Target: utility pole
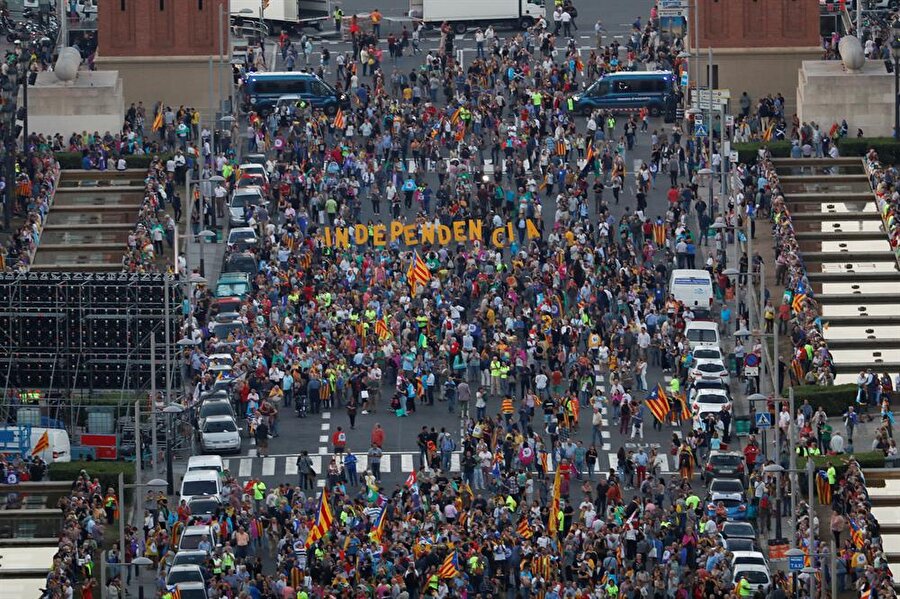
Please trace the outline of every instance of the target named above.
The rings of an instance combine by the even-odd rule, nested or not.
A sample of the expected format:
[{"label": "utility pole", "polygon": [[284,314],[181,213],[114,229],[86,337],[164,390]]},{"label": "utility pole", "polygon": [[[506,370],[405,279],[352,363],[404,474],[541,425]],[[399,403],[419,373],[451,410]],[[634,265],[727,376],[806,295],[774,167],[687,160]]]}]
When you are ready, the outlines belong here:
[{"label": "utility pole", "polygon": [[157,369],[156,348],[155,331],[151,331],[150,346],[151,350],[151,378],[150,417],[151,427],[152,465],[154,477],[158,476],[159,472],[158,455],[157,418],[156,399],[156,375]]},{"label": "utility pole", "polygon": [[[815,500],[814,491],[814,462],[811,457],[807,457],[808,495],[808,511],[809,525],[808,536],[810,563],[810,567],[815,569],[816,548],[815,547],[815,529],[813,525],[815,515],[814,512],[814,504]],[[816,588],[816,579],[814,573],[808,577],[810,582],[810,599],[816,599],[817,595]]]}]

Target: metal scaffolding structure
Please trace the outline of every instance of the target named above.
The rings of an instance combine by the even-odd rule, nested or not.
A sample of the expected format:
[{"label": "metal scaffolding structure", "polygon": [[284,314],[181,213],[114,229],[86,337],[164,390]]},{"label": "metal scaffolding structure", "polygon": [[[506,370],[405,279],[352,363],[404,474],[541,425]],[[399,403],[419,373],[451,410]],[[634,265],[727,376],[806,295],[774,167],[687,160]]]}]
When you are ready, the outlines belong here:
[{"label": "metal scaffolding structure", "polygon": [[[57,419],[74,428],[78,423],[81,404],[101,394],[114,400],[117,390],[122,400],[151,389],[151,335],[156,335],[157,388],[165,388],[175,374],[171,365],[180,318],[181,290],[167,275],[118,273],[61,273],[0,273],[0,376],[3,382],[3,397],[0,415],[7,423],[15,422],[15,409],[29,403],[40,404],[42,416]],[[167,310],[170,323],[166,327]]]}]

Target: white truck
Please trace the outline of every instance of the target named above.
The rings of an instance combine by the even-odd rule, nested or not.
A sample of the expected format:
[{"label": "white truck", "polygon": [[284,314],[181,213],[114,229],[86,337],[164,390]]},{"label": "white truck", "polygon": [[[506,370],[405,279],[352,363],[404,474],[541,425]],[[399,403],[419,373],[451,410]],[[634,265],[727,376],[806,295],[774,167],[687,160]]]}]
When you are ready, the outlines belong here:
[{"label": "white truck", "polygon": [[459,36],[465,33],[467,29],[479,26],[498,25],[502,24],[527,29],[541,18],[546,19],[546,9],[543,0],[410,0],[409,13],[410,18],[422,20],[428,26],[439,27],[446,21]]},{"label": "white truck", "polygon": [[331,0],[263,0],[230,0],[230,15],[233,24],[254,27],[261,21],[266,25],[266,33],[274,33],[285,30],[298,33],[302,27],[313,27],[321,30],[322,23],[330,18],[332,13]]}]

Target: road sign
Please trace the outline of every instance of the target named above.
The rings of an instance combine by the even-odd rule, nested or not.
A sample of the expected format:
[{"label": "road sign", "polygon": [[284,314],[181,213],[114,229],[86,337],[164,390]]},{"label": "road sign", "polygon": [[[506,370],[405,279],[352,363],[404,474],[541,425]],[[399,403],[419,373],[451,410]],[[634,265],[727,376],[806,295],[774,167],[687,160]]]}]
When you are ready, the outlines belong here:
[{"label": "road sign", "polygon": [[793,572],[800,571],[804,568],[805,560],[805,555],[794,556],[796,555],[788,556],[789,564],[789,570]]},{"label": "road sign", "polygon": [[701,123],[696,123],[694,133],[696,137],[704,137],[708,136],[708,132],[706,127]]},{"label": "road sign", "polygon": [[[706,89],[694,90],[691,92],[692,105],[703,110],[709,110],[713,109],[718,110],[720,106],[727,103],[730,99],[730,89],[716,89],[712,90],[712,96],[710,96],[710,90]],[[712,97],[712,104],[710,104],[710,97]]]},{"label": "road sign", "polygon": [[688,4],[687,0],[659,0],[659,8],[687,8]]},{"label": "road sign", "polygon": [[658,16],[662,19],[667,18],[687,18],[688,14],[688,9],[686,6],[684,7],[660,8],[658,12]]},{"label": "road sign", "polygon": [[772,415],[768,411],[764,412],[760,412],[756,414],[756,427],[759,429],[770,429],[772,426]]}]

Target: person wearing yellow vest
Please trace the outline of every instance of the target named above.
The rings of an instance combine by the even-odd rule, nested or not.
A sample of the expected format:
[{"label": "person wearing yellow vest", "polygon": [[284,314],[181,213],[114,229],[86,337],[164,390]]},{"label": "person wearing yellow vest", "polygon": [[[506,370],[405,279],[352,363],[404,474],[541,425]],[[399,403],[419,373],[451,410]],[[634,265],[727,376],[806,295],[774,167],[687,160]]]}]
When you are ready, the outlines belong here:
[{"label": "person wearing yellow vest", "polygon": [[253,495],[257,511],[260,511],[261,504],[265,497],[265,493],[267,488],[264,482],[258,480],[254,482],[252,487]]},{"label": "person wearing yellow vest", "polygon": [[738,584],[738,590],[740,597],[749,597],[753,595],[753,591],[750,584],[745,575],[742,575]]},{"label": "person wearing yellow vest", "polygon": [[104,507],[106,514],[107,525],[112,525],[118,516],[118,500],[116,495],[112,488],[108,488],[104,501]]},{"label": "person wearing yellow vest", "polygon": [[827,475],[828,482],[833,492],[835,491],[837,480],[836,470],[834,466],[830,460],[827,463],[826,477]]},{"label": "person wearing yellow vest", "polygon": [[217,554],[212,557],[212,571],[214,575],[221,575],[223,570],[223,561],[221,557]]},{"label": "person wearing yellow vest", "polygon": [[501,365],[499,358],[495,356],[490,363],[489,368],[491,380],[491,395],[500,395]]},{"label": "person wearing yellow vest", "polygon": [[505,501],[507,507],[512,514],[516,511],[518,504],[514,498],[510,495],[508,495]]}]

